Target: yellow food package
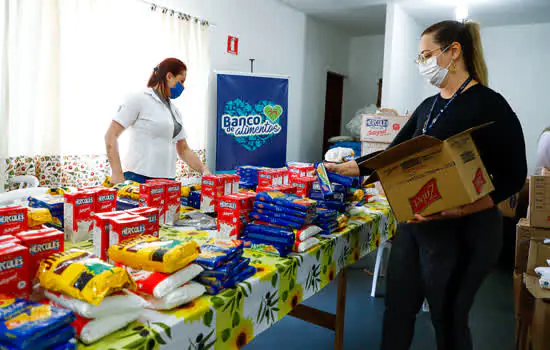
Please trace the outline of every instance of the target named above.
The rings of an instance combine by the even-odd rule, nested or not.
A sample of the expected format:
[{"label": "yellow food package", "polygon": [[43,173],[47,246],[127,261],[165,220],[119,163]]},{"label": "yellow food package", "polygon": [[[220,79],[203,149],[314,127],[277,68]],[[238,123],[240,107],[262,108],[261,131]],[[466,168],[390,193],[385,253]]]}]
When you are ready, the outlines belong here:
[{"label": "yellow food package", "polygon": [[111,177],[110,176],[106,176],[106,177],[103,183],[102,184],[103,187],[112,187],[111,181]]},{"label": "yellow food package", "polygon": [[50,212],[47,208],[28,208],[28,224],[30,228],[34,227],[54,221]]},{"label": "yellow food package", "polygon": [[135,282],[124,268],[116,267],[101,260],[87,251],[73,249],[65,252],[54,254],[42,262],[38,272],[38,276],[40,283],[45,289],[66,294],[70,296],[94,305],[99,305],[105,297],[124,288],[135,289],[136,287]]},{"label": "yellow food package", "polygon": [[200,253],[200,249],[195,241],[190,241],[186,242],[175,240],[160,240],[159,238],[151,236],[141,236],[136,238],[111,246],[108,251],[109,258],[113,261],[135,269],[166,273],[172,273],[183,268],[196,259]]},{"label": "yellow food package", "polygon": [[130,181],[126,181],[122,183],[114,186],[114,187],[117,191],[117,195],[120,197],[124,198],[128,198],[138,200],[140,199],[139,195],[140,191],[140,184],[136,182]]},{"label": "yellow food package", "polygon": [[181,189],[181,197],[189,197],[190,191],[191,193],[191,188],[188,186],[182,186]]}]

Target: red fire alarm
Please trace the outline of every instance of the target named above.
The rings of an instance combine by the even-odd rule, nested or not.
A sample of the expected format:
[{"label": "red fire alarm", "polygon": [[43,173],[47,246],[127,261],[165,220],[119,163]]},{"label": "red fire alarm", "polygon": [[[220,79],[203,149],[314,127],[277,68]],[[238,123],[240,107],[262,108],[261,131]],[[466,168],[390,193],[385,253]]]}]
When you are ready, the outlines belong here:
[{"label": "red fire alarm", "polygon": [[238,55],[238,52],[239,38],[232,36],[228,36],[227,49],[227,53],[231,54]]}]

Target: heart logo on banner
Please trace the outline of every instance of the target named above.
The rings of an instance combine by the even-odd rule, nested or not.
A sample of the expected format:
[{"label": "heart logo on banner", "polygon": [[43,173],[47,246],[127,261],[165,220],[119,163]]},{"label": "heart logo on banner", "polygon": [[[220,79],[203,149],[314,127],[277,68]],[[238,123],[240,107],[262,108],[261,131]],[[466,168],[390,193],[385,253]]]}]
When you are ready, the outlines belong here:
[{"label": "heart logo on banner", "polygon": [[279,105],[274,106],[270,105],[268,105],[264,107],[263,111],[264,115],[268,118],[274,123],[276,123],[281,115],[283,111],[281,106]]},{"label": "heart logo on banner", "polygon": [[[274,125],[280,129],[279,120],[283,112],[283,108],[272,101],[264,100],[256,102],[253,106],[249,103],[240,99],[235,99],[226,103],[224,109],[224,114],[236,117],[237,116],[251,116],[256,115],[261,117],[263,122],[268,121],[268,124]],[[261,147],[268,142],[268,140],[278,133],[273,133],[266,135],[242,136],[233,136],[238,143],[246,149],[250,151],[253,151]]]}]

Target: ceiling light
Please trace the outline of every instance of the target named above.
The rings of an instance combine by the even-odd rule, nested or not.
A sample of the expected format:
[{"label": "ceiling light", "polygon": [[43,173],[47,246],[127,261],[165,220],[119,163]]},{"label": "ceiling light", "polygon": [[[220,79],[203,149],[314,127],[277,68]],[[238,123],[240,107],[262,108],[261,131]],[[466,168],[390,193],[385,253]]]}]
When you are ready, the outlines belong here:
[{"label": "ceiling light", "polygon": [[465,21],[468,17],[468,8],[464,6],[457,6],[455,9],[455,17],[457,21]]}]

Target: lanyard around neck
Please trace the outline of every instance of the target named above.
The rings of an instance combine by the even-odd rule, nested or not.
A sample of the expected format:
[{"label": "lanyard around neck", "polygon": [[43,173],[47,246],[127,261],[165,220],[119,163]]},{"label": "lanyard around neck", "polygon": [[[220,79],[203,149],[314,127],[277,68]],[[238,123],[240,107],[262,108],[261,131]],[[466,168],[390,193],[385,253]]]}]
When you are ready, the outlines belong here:
[{"label": "lanyard around neck", "polygon": [[432,128],[441,116],[458,95],[460,95],[465,89],[468,84],[473,80],[473,76],[469,76],[459,89],[455,93],[451,98],[439,112],[437,115],[432,118],[433,113],[436,105],[440,97],[439,93],[435,98],[429,113],[426,118],[422,131],[423,134],[426,134],[428,130]]}]

